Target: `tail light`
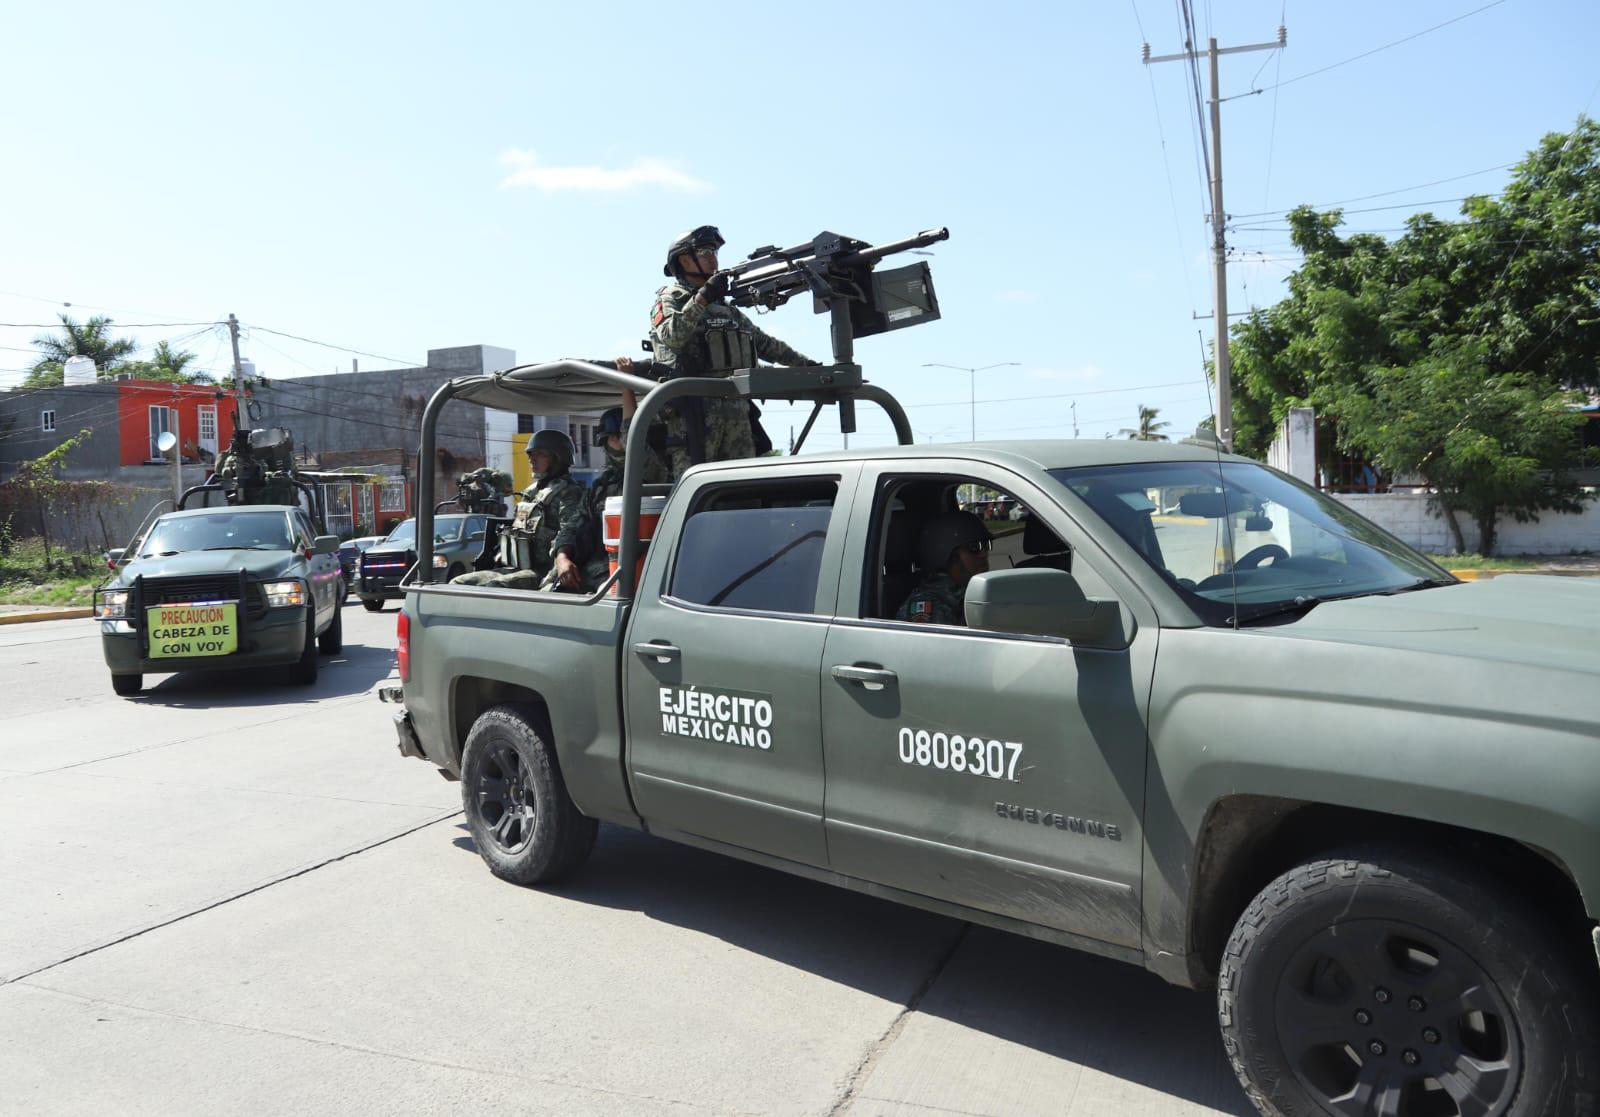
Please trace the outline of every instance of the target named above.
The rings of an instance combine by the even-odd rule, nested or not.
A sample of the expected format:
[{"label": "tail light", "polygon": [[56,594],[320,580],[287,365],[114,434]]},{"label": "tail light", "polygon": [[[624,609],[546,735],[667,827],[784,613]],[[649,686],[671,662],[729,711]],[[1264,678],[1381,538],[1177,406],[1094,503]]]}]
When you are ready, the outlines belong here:
[{"label": "tail light", "polygon": [[409,638],[410,621],[407,613],[404,608],[398,613],[397,627],[397,658],[399,675],[402,683],[409,682],[410,671]]}]

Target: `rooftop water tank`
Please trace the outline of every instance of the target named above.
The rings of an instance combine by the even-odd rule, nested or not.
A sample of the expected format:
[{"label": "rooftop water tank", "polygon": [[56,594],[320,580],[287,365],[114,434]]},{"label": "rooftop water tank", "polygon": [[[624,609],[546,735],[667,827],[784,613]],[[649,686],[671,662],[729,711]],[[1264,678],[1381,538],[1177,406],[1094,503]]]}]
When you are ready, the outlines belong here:
[{"label": "rooftop water tank", "polygon": [[87,385],[96,383],[98,378],[94,360],[88,356],[76,355],[68,358],[64,363],[64,378],[62,383],[66,386]]}]

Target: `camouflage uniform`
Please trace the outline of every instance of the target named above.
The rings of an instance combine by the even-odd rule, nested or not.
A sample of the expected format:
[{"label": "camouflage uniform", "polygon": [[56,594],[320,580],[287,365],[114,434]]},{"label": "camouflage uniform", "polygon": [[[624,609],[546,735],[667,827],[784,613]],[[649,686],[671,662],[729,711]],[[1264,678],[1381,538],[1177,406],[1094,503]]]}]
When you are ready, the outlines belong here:
[{"label": "camouflage uniform", "polygon": [[[754,367],[760,359],[788,366],[809,366],[817,363],[755,326],[741,310],[721,302],[706,305],[696,298],[696,289],[675,281],[659,289],[652,309],[650,338],[656,362],[672,367],[671,377],[725,377],[737,370]],[[705,462],[755,456],[748,404],[744,399],[707,399],[702,400],[705,418]],[[678,408],[668,407],[666,413],[672,476],[679,477],[691,464],[686,421]]]},{"label": "camouflage uniform", "polygon": [[[603,544],[603,512],[608,498],[621,496],[623,491],[625,455],[605,447],[607,467],[590,482],[586,513],[587,518],[584,535],[589,553],[582,559],[584,588],[591,593],[610,576],[609,559]],[[646,484],[668,483],[671,479],[666,465],[658,454],[651,449],[647,454],[642,480]],[[624,419],[622,434],[625,442],[631,419]]]},{"label": "camouflage uniform", "polygon": [[564,548],[571,557],[577,553],[585,512],[585,489],[566,472],[537,482],[521,493],[513,521],[502,535],[500,562],[501,567],[515,567],[515,539],[520,536],[529,539],[534,566],[530,569],[473,571],[453,579],[453,584],[476,585],[521,589],[538,589],[551,574],[555,555]]},{"label": "camouflage uniform", "polygon": [[964,625],[964,601],[965,587],[958,586],[948,574],[938,573],[925,578],[900,607],[895,618],[904,621],[949,625]]}]

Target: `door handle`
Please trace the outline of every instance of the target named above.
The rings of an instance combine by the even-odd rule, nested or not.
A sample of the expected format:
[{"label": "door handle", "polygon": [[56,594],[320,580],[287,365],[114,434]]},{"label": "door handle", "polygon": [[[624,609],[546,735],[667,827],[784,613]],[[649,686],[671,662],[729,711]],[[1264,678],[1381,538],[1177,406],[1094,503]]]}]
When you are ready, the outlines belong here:
[{"label": "door handle", "polygon": [[832,665],[831,670],[832,677],[848,683],[857,683],[868,689],[876,690],[897,683],[898,676],[893,670],[851,665]]},{"label": "door handle", "polygon": [[681,658],[681,651],[678,647],[664,643],[641,642],[632,645],[632,650],[643,657],[652,658],[663,663]]}]

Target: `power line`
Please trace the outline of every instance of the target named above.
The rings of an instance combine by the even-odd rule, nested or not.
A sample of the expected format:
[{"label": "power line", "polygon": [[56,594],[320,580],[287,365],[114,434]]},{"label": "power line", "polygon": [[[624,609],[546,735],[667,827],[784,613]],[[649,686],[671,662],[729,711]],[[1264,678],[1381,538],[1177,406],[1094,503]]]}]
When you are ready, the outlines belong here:
[{"label": "power line", "polygon": [[[129,323],[110,320],[110,324],[122,329],[161,328],[192,327],[212,326],[224,324],[219,322],[190,321],[178,322],[137,322]],[[0,322],[0,327],[58,329],[64,324],[59,320],[53,322],[41,323]]]},{"label": "power line", "polygon": [[319,341],[305,337],[245,322],[247,328],[315,345],[320,347],[361,356],[368,356],[376,359],[395,362],[402,367],[426,367],[426,362],[416,362]]},{"label": "power line", "polygon": [[1298,82],[1360,60],[1441,29],[1503,4],[1506,0],[1492,0],[1492,2],[1430,27],[1389,43],[1373,48],[1362,53],[1303,74],[1279,81],[1273,85],[1259,89],[1252,89],[1248,95],[1252,95]]},{"label": "power line", "polygon": [[[1183,227],[1176,200],[1175,187],[1171,170],[1164,130],[1153,72],[1146,66],[1147,75],[1158,132],[1158,136],[1164,171],[1180,254],[1180,270],[1185,286],[1186,294],[1192,313],[1197,305],[1194,298],[1189,270],[1189,261]],[[1142,43],[1147,41],[1137,7],[1137,0],[1129,0],[1140,35]]]}]

